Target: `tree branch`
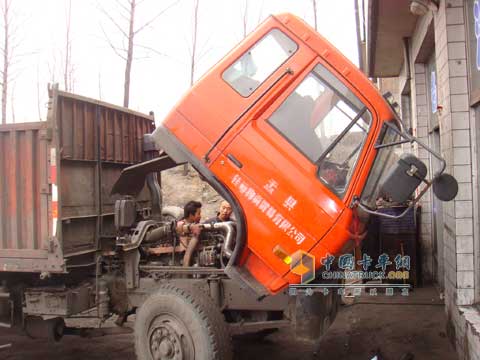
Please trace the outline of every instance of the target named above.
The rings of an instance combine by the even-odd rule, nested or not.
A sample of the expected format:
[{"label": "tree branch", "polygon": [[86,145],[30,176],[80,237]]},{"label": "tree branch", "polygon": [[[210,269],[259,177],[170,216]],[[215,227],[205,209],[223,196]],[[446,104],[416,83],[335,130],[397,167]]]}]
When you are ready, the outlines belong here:
[{"label": "tree branch", "polygon": [[[178,0],[176,0],[167,7],[158,13],[152,18],[136,30],[134,32],[134,36],[145,28],[150,25],[164,13],[180,1]],[[138,6],[142,1],[141,1],[136,5]]]},{"label": "tree branch", "polygon": [[128,35],[123,29],[115,20],[104,8],[99,5],[98,7],[103,13],[111,22],[123,35],[123,36],[128,38]]},{"label": "tree branch", "polygon": [[126,57],[122,55],[119,51],[119,49],[115,47],[109,38],[104,29],[102,26],[100,26],[107,42],[108,44],[112,49],[115,53],[115,54],[121,58],[126,61]]},{"label": "tree branch", "polygon": [[118,5],[128,14],[130,13],[130,9],[123,4],[120,0],[115,0],[116,4]]},{"label": "tree branch", "polygon": [[151,47],[138,44],[135,44],[135,47],[143,48],[144,49],[152,52],[160,56],[163,56],[168,57],[168,55],[164,53],[160,52],[157,50]]}]

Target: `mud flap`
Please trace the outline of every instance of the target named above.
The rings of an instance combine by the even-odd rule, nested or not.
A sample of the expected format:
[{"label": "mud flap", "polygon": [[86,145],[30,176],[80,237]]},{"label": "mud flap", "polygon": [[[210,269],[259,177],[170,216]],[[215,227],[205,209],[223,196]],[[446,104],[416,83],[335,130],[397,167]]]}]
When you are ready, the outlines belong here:
[{"label": "mud flap", "polygon": [[328,295],[318,292],[308,295],[304,292],[300,292],[296,295],[295,316],[295,332],[296,338],[304,341],[317,342],[321,339],[335,319],[339,303],[339,297],[334,289],[329,289]]}]

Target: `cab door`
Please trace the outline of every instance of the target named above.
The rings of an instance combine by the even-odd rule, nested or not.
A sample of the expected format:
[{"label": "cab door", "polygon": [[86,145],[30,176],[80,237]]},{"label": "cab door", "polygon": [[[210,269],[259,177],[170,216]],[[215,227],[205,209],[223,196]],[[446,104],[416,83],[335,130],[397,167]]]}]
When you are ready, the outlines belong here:
[{"label": "cab door", "polygon": [[[244,210],[248,214],[247,233],[247,249],[244,257],[245,265],[255,277],[265,276],[265,270],[258,271],[260,262],[272,271],[272,282],[275,276],[285,276],[290,270],[290,265],[279,254],[294,254],[297,250],[310,251],[328,231],[339,217],[345,206],[344,199],[369,128],[370,118],[369,112],[353,93],[317,59],[297,75],[296,80],[262,112],[246,120],[243,129],[223,150],[223,154],[233,169],[229,179]],[[338,249],[327,243],[320,253],[336,253]]]}]

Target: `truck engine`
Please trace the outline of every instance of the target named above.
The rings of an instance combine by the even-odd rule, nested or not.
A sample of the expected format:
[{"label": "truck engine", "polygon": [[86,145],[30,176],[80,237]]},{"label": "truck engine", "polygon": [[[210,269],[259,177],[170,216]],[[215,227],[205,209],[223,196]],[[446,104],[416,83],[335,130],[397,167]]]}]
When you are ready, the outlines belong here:
[{"label": "truck engine", "polygon": [[[180,209],[164,209],[161,219],[157,221],[158,217],[137,212],[137,205],[133,199],[117,200],[115,219],[115,224],[118,232],[117,243],[125,251],[138,247],[140,255],[140,262],[145,265],[161,266],[208,267],[223,269],[231,255],[231,250],[235,237],[235,225],[234,221],[199,224],[189,224],[177,219]],[[198,234],[194,233],[193,226],[197,229]]]}]

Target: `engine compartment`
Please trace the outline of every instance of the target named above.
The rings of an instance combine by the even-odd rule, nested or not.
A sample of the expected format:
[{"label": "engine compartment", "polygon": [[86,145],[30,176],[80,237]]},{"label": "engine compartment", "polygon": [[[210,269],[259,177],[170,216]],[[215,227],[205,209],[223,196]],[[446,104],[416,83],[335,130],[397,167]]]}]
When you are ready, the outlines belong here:
[{"label": "engine compartment", "polygon": [[201,228],[201,232],[199,236],[187,232],[186,234],[179,234],[177,230],[176,221],[160,222],[157,227],[146,234],[145,241],[140,246],[141,260],[154,265],[166,266],[205,267],[224,268],[229,256],[226,249],[227,239],[234,237],[234,227],[233,222],[210,224],[199,224]]},{"label": "engine compartment", "polygon": [[[115,223],[118,234],[115,244],[126,252],[138,249],[140,256],[140,264],[158,266],[209,267],[220,269],[225,268],[234,246],[235,233],[236,229],[234,221],[197,224],[187,224],[170,212],[165,212],[158,216],[138,211],[138,206],[133,198],[127,198],[117,201],[115,211]],[[199,231],[198,235],[191,231],[191,225],[195,225]]]}]

